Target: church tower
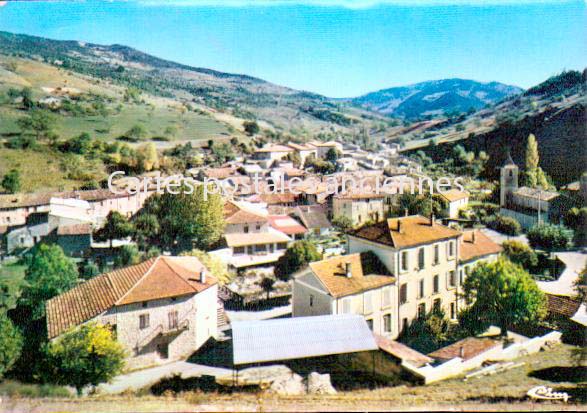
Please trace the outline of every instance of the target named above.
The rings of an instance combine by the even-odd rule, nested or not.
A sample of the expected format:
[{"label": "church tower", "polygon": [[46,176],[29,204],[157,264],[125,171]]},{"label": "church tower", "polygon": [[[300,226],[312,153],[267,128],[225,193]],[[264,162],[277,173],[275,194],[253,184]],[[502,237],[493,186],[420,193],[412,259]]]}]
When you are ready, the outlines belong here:
[{"label": "church tower", "polygon": [[506,163],[502,167],[500,171],[500,207],[504,207],[506,206],[511,195],[514,191],[518,189],[519,168],[513,161],[510,154],[508,152],[508,157]]}]

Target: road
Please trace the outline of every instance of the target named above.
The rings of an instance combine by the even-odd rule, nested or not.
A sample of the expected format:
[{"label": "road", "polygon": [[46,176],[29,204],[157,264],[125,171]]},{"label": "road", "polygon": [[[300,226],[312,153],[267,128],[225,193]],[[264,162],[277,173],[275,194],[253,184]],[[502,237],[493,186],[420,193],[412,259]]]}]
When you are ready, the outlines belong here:
[{"label": "road", "polygon": [[579,252],[562,252],[554,254],[564,263],[566,268],[556,281],[540,281],[536,283],[543,292],[554,295],[572,296],[577,294],[574,285],[580,273],[585,268],[587,261],[587,254]]}]

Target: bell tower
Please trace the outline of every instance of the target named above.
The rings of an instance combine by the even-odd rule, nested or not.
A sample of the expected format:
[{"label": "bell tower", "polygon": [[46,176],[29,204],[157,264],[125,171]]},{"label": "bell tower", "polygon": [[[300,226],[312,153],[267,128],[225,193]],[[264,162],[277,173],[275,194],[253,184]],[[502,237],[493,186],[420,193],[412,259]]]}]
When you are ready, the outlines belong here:
[{"label": "bell tower", "polygon": [[519,169],[517,165],[513,161],[510,154],[508,152],[508,157],[505,164],[501,167],[500,174],[500,207],[504,207],[508,204],[510,196],[514,191],[518,189]]}]

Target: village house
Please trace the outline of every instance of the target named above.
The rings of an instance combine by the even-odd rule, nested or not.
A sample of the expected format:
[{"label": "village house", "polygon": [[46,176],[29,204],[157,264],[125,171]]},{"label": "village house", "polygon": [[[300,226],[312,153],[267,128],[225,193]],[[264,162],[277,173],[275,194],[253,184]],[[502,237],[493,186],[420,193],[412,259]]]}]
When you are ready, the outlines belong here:
[{"label": "village house", "polygon": [[446,208],[445,213],[448,218],[459,218],[459,210],[466,208],[469,202],[469,193],[465,191],[460,191],[456,189],[452,189],[443,192],[439,192],[440,197],[444,200],[446,204]]},{"label": "village house", "polygon": [[69,244],[68,251],[79,256],[91,243],[91,229],[94,222],[91,206],[88,202],[77,199],[69,199],[51,198],[48,206],[44,211],[28,213],[24,225],[10,227],[6,234],[6,253],[12,254],[19,250],[30,248],[52,235],[53,241],[57,241],[59,237],[63,243],[66,239],[65,233],[78,232],[80,243],[76,245]]},{"label": "village house", "polygon": [[217,317],[218,311],[217,292],[218,288],[217,281],[197,258],[160,256],[141,263],[97,276],[47,301],[46,306],[48,339],[57,339],[68,330],[85,323],[96,322],[111,326],[117,340],[123,345],[127,352],[126,368],[130,370],[169,362],[187,358],[209,339],[217,336]]},{"label": "village house", "polygon": [[329,150],[333,149],[341,153],[343,152],[343,146],[341,143],[334,141],[330,141],[324,142],[313,140],[308,143],[309,145],[314,146],[317,150],[317,158],[325,158]]},{"label": "village house", "polygon": [[[377,334],[394,339],[416,318],[423,316],[432,309],[443,310],[451,320],[455,320],[464,303],[460,297],[462,285],[467,274],[477,262],[495,259],[501,250],[500,246],[478,231],[465,233],[442,225],[435,220],[416,215],[390,219],[358,229],[348,236],[348,250],[350,255],[314,263],[294,277],[293,298],[293,314],[334,314],[350,312],[364,315]],[[347,286],[342,296],[339,289],[341,285]],[[368,280],[378,280],[376,284],[367,283]]]},{"label": "village house", "polygon": [[99,189],[95,190],[87,190],[47,193],[33,194],[20,194],[0,195],[0,225],[12,226],[25,224],[28,215],[35,212],[48,212],[50,205],[51,198],[60,199],[69,199],[80,200],[88,202],[90,209],[89,213],[96,224],[100,225],[111,211],[117,211],[127,217],[134,215],[143,205],[145,201],[153,192],[140,191],[135,194],[116,194],[107,189]]},{"label": "village house", "polygon": [[259,162],[263,168],[268,168],[272,166],[274,162],[283,160],[287,158],[289,154],[295,152],[295,149],[286,145],[270,144],[256,150],[252,158]]},{"label": "village house", "polygon": [[224,217],[226,225],[224,236],[227,248],[214,253],[230,266],[237,269],[276,262],[283,254],[292,241],[290,237],[284,233],[275,229],[269,224],[267,212],[253,204],[242,202],[228,201],[224,207]]},{"label": "village house", "polygon": [[315,145],[307,144],[301,144],[290,142],[288,142],[288,146],[295,150],[299,154],[301,161],[302,167],[305,163],[307,158],[310,156],[318,157],[318,150]]},{"label": "village house", "polygon": [[369,222],[377,222],[385,218],[390,208],[383,193],[370,192],[356,193],[351,192],[335,195],[332,200],[332,214],[333,218],[343,217],[348,218],[354,227],[362,225]]}]

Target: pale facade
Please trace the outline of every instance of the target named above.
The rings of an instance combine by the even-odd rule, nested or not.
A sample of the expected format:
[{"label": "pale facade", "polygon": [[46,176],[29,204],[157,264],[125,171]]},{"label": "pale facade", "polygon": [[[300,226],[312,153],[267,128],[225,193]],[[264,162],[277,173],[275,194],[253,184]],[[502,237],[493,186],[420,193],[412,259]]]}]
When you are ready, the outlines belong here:
[{"label": "pale facade", "polygon": [[[295,277],[293,291],[293,316],[304,316],[327,314],[337,314],[349,312],[363,315],[376,333],[394,339],[413,321],[434,309],[443,311],[449,319],[455,320],[465,304],[461,297],[463,283],[467,275],[478,262],[495,260],[501,250],[500,246],[478,231],[459,232],[422,217],[414,216],[392,219],[360,229],[348,236],[348,256],[372,254],[375,258],[369,258],[368,263],[378,261],[385,267],[392,282],[371,287],[358,288],[360,279],[356,281],[354,290],[345,290],[343,295],[337,285],[343,285],[347,282],[340,270],[335,277],[323,270],[330,260],[320,261],[324,265],[311,264],[309,268]],[[370,235],[375,240],[367,239]]]},{"label": "pale facade", "polygon": [[388,210],[388,204],[383,196],[378,196],[368,197],[366,196],[356,197],[340,195],[342,196],[334,196],[332,200],[332,217],[346,217],[351,221],[353,226],[357,226],[362,225],[368,222],[377,222],[385,218]]}]

